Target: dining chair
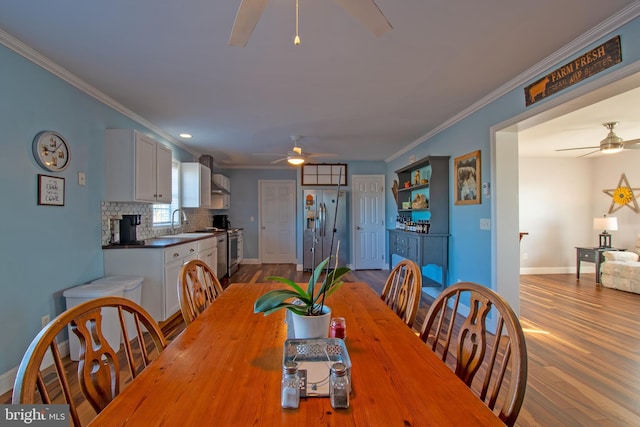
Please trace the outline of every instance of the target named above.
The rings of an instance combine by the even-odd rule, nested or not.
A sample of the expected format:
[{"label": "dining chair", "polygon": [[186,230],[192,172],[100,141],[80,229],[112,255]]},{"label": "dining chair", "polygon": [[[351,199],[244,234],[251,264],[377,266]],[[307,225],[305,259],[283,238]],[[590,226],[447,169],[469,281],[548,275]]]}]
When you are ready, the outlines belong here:
[{"label": "dining chair", "polygon": [[182,266],[178,279],[178,292],[180,308],[186,325],[188,325],[196,318],[218,297],[222,294],[223,289],[215,274],[207,264],[200,260],[192,260]]},{"label": "dining chair", "polygon": [[[120,297],[103,297],[90,300],[68,309],[49,322],[36,336],[27,349],[19,366],[12,394],[12,404],[68,404],[72,424],[77,427],[81,426],[105,408],[121,389],[147,367],[167,345],[167,341],[155,320],[139,305],[128,299]],[[79,362],[71,362],[61,351],[61,343],[67,338],[62,333],[68,330],[79,338]],[[116,349],[111,346],[105,337],[105,329],[118,327],[120,331],[123,345]],[[104,310],[116,310],[117,320],[106,326],[103,317]],[[134,327],[127,329],[128,323]],[[120,368],[126,364],[129,368]]]},{"label": "dining chair", "polygon": [[393,268],[386,281],[381,294],[381,299],[410,327],[412,327],[416,317],[420,300],[422,288],[422,275],[419,266],[412,260],[404,259]]},{"label": "dining chair", "polygon": [[527,353],[524,334],[518,318],[508,303],[499,295],[485,286],[468,282],[461,282],[446,288],[434,301],[428,311],[419,336],[465,383],[489,408],[495,412],[506,425],[511,426],[515,423],[525,395],[527,376]]}]

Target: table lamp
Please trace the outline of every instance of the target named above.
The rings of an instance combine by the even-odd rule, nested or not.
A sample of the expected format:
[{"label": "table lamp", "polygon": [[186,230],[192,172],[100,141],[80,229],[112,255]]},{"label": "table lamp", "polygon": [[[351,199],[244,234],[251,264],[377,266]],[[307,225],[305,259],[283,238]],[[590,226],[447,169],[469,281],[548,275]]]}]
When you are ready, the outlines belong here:
[{"label": "table lamp", "polygon": [[604,216],[594,218],[593,222],[593,226],[594,230],[604,230],[599,236],[599,248],[611,248],[611,234],[608,233],[608,231],[615,231],[618,229],[617,224],[617,217],[608,217]]}]

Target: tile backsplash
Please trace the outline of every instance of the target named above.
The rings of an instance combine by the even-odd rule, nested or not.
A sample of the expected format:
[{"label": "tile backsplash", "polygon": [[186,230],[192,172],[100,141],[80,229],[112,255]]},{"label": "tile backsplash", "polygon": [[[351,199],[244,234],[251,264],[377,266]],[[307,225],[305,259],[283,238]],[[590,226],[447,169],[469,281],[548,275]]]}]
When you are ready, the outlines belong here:
[{"label": "tile backsplash", "polygon": [[[154,227],[152,224],[152,205],[143,203],[121,202],[117,202],[101,201],[101,241],[103,245],[109,245],[111,237],[110,219],[120,220],[122,215],[141,215],[141,224],[137,229],[137,239],[142,240],[152,238],[161,235],[170,234],[170,227]],[[185,232],[203,229],[212,225],[212,211],[202,208],[184,208],[188,222],[179,232]],[[114,222],[118,228],[118,222],[114,221]]]}]

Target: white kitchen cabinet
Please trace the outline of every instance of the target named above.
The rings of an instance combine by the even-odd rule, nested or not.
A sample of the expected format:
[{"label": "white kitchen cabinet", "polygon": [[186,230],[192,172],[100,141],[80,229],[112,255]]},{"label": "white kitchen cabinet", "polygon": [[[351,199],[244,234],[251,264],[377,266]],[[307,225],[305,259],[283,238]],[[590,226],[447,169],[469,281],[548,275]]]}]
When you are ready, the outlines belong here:
[{"label": "white kitchen cabinet", "polygon": [[211,170],[206,166],[197,162],[183,162],[181,165],[181,185],[182,189],[181,194],[183,207],[192,208],[211,208]]},{"label": "white kitchen cabinet", "polygon": [[213,174],[213,182],[222,188],[227,192],[223,194],[212,194],[212,198],[211,207],[214,209],[230,209],[230,182],[229,178],[224,175],[220,174]]},{"label": "white kitchen cabinet", "polygon": [[217,278],[217,255],[218,251],[217,246],[217,241],[216,236],[198,241],[198,259],[206,263],[211,269],[214,273]]},{"label": "white kitchen cabinet", "polygon": [[179,310],[178,292],[177,287],[179,273],[182,265],[191,260],[197,258],[198,250],[198,240],[183,244],[164,248],[127,248],[103,249],[105,276],[117,275],[134,276],[140,276],[144,278],[142,285],[141,304],[152,316],[158,322],[165,321]]},{"label": "white kitchen cabinet", "polygon": [[157,142],[149,136],[131,129],[108,129],[106,133],[105,154],[105,199],[110,201],[159,203],[171,203],[172,196],[171,189],[171,171],[172,153],[170,148]]}]

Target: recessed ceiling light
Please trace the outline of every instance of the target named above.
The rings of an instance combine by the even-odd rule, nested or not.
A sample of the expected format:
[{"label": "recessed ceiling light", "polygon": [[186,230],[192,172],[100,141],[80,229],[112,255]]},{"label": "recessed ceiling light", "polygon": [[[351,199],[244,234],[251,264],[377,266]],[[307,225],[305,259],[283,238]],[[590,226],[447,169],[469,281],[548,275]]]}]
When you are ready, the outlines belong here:
[{"label": "recessed ceiling light", "polygon": [[185,139],[189,139],[192,138],[192,135],[187,133],[183,133],[179,134],[180,137]]}]

